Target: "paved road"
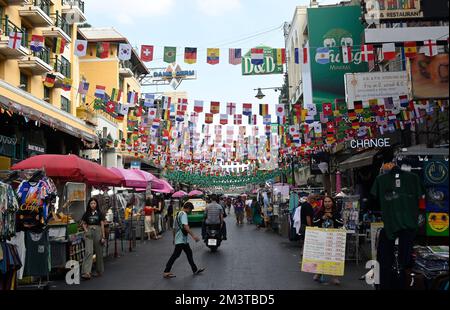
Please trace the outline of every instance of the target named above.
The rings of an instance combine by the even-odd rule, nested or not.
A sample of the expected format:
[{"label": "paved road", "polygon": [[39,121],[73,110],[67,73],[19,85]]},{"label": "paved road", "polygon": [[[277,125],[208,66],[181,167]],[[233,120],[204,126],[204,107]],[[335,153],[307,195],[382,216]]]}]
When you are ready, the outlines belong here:
[{"label": "paved road", "polygon": [[[368,290],[372,288],[359,278],[365,271],[361,263],[359,267],[349,262],[346,267],[346,275],[339,287],[320,284],[312,280],[312,275],[300,272],[299,259],[299,249],[298,245],[274,233],[256,229],[253,225],[236,226],[234,219],[229,215],[226,220],[228,227],[228,241],[224,242],[217,253],[211,253],[207,247],[201,242],[196,244],[191,240],[195,261],[198,266],[208,268],[203,275],[193,276],[184,253],[176,262],[172,271],[177,277],[169,280],[161,278],[164,267],[173,250],[171,232],[166,232],[161,240],[155,241],[138,242],[136,250],[119,258],[111,258],[107,260],[105,275],[101,278],[95,278],[89,281],[84,281],[78,286],[67,286],[63,281],[53,283],[52,289],[70,290],[74,289],[89,290],[101,289],[122,290],[272,290],[314,290],[318,289],[343,290]],[[197,227],[193,229],[199,236],[201,229]]]}]

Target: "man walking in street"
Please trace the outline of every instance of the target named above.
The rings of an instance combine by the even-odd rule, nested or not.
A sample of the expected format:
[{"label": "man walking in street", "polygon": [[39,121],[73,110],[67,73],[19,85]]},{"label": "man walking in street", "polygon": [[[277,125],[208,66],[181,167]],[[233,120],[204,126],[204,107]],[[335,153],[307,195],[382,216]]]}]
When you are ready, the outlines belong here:
[{"label": "man walking in street", "polygon": [[183,250],[185,252],[186,256],[194,274],[194,275],[198,275],[206,269],[204,268],[198,268],[194,263],[192,250],[188,242],[188,234],[197,242],[201,241],[191,230],[188,224],[188,219],[187,214],[191,212],[194,208],[193,203],[187,202],[183,205],[183,209],[177,215],[174,222],[174,232],[173,230],[175,248],[173,253],[168,262],[164,271],[163,277],[168,279],[176,277],[171,271],[172,267],[174,263],[180,256]]}]

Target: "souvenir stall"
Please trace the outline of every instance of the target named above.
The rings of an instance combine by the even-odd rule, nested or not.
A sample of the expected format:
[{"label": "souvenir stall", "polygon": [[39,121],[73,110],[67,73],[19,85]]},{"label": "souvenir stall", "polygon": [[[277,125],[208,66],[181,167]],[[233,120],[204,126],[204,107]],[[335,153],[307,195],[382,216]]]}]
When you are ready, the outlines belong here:
[{"label": "souvenir stall", "polygon": [[[6,272],[6,287],[16,288],[15,282],[19,280],[21,288],[30,287],[47,288],[51,269],[51,250],[48,223],[54,211],[53,207],[54,200],[57,196],[57,190],[53,180],[49,178],[44,170],[3,172],[1,177],[4,181],[2,188],[7,189],[0,194],[0,201],[6,199],[10,201],[6,204],[8,213],[2,212],[2,239],[8,242],[2,244],[3,260],[1,264]],[[17,206],[14,201],[12,190],[17,198]],[[15,221],[12,219],[15,214]]]},{"label": "souvenir stall", "polygon": [[[0,174],[0,255],[0,291],[11,290],[15,290],[17,287],[17,279],[18,277],[22,278],[23,271],[24,253],[23,249],[18,247],[13,240],[16,236],[16,214],[19,209],[19,207],[17,199],[13,189],[9,183],[13,180],[9,175],[5,177]],[[19,234],[23,234],[21,231]]]},{"label": "souvenir stall", "polygon": [[376,199],[381,209],[383,223],[374,239],[376,244],[376,257],[380,264],[380,289],[414,289],[421,288],[432,289],[438,287],[437,283],[448,281],[448,246],[449,242],[448,223],[448,149],[430,149],[423,146],[416,146],[408,149],[403,149],[394,154],[391,159],[387,158],[375,182],[371,192]]},{"label": "souvenir stall", "polygon": [[[53,195],[50,201],[51,211],[46,210],[44,205],[44,214],[47,220],[46,225],[46,231],[48,235],[48,242],[50,246],[50,270],[58,271],[66,269],[66,262],[70,260],[78,261],[81,264],[84,258],[84,235],[80,228],[80,222],[82,217],[86,210],[87,199],[91,197],[91,191],[93,187],[106,189],[109,186],[119,185],[122,180],[98,164],[85,160],[73,155],[40,155],[25,160],[13,166],[12,169],[16,171],[26,171],[30,169],[39,169],[39,167],[45,167],[45,174],[51,177],[55,182]],[[101,206],[108,208],[109,204],[102,203]],[[56,196],[58,201],[58,207],[56,204]]]}]

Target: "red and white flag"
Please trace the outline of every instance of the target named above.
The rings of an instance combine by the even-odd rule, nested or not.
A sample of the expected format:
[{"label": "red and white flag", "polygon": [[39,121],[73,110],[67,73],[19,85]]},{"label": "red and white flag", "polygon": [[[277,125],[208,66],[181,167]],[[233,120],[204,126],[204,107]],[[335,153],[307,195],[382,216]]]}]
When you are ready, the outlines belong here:
[{"label": "red and white flag", "polygon": [[238,114],[240,115],[234,115],[234,125],[242,125],[242,115]]},{"label": "red and white flag", "polygon": [[155,108],[149,108],[148,117],[148,118],[152,120],[156,118],[157,113],[157,109]]},{"label": "red and white flag", "polygon": [[198,113],[202,113],[204,108],[204,102],[202,101],[196,100],[194,103],[194,111]]},{"label": "red and white flag", "polygon": [[74,54],[79,57],[83,57],[86,56],[87,52],[88,41],[86,40],[77,40],[76,39],[75,44]]},{"label": "red and white flag", "polygon": [[149,45],[142,45],[141,48],[141,60],[144,62],[149,62],[153,61],[154,47],[155,46]]},{"label": "red and white flag", "polygon": [[276,113],[277,117],[282,118],[285,116],[285,106],[282,104],[278,104],[276,107]]},{"label": "red and white flag", "polygon": [[396,52],[395,43],[386,43],[382,45],[383,55],[383,59],[386,60],[392,60],[396,58]]},{"label": "red and white flag", "polygon": [[363,45],[361,48],[361,52],[362,60],[363,62],[367,62],[374,61],[375,58],[374,53],[374,49],[373,45]]},{"label": "red and white flag", "polygon": [[430,57],[434,56],[438,54],[438,49],[436,40],[427,40],[425,41],[424,42],[424,53],[425,55]]},{"label": "red and white flag", "polygon": [[22,41],[23,33],[21,32],[11,32],[9,35],[8,47],[12,49],[18,49],[22,46],[21,41]]},{"label": "red and white flag", "polygon": [[229,124],[228,123],[228,114],[221,114],[220,117],[220,124],[225,125]]},{"label": "red and white flag", "polygon": [[227,114],[231,115],[235,115],[236,113],[236,104],[234,103],[227,103]]},{"label": "red and white flag", "polygon": [[342,47],[342,59],[343,63],[351,63],[352,61],[353,56],[352,55],[352,47],[350,46],[346,46]]}]

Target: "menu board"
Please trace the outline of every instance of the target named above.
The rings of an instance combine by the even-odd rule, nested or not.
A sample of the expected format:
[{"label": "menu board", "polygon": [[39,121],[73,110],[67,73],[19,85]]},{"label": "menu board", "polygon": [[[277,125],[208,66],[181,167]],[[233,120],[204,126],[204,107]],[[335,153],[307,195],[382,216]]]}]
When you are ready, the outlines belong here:
[{"label": "menu board", "polygon": [[302,264],[302,270],[303,272],[327,275],[340,276],[344,276],[345,266],[346,240],[346,231],[342,229],[326,229],[311,227],[307,227],[306,232]]}]

